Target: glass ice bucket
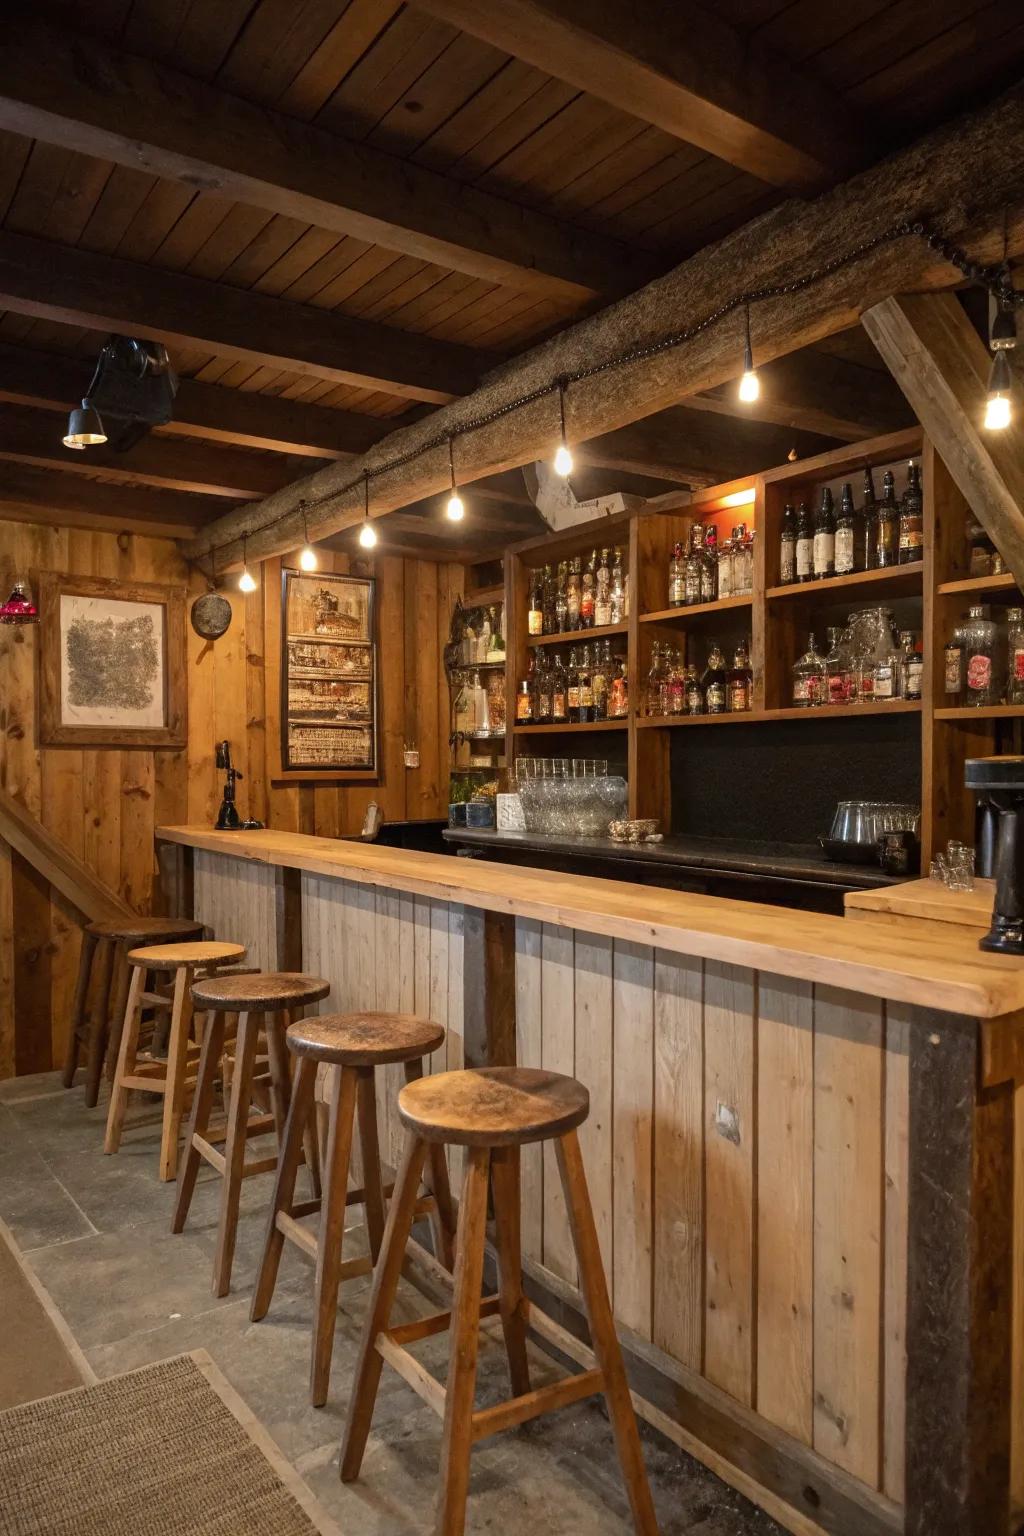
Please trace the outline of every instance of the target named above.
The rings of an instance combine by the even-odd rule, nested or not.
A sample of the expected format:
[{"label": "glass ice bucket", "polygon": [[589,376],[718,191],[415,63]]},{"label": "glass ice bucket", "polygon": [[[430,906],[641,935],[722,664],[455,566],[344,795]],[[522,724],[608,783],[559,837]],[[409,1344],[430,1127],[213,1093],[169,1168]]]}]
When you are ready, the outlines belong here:
[{"label": "glass ice bucket", "polygon": [[533,833],[570,837],[576,836],[597,837],[606,835],[611,821],[625,816],[627,805],[627,783],[622,776],[571,778],[539,778],[522,781],[519,787],[526,830]]}]

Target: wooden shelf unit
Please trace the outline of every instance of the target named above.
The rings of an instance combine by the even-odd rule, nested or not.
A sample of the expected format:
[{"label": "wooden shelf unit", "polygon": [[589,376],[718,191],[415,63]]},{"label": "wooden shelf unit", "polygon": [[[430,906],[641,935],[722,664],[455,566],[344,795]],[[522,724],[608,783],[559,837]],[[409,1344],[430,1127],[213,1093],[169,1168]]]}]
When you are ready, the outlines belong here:
[{"label": "wooden shelf unit", "polygon": [[[973,841],[973,797],[962,787],[965,757],[992,754],[1012,734],[1024,751],[1024,707],[1000,706],[987,710],[944,708],[942,647],[972,599],[1011,600],[1017,588],[1012,576],[970,578],[965,533],[966,505],[921,428],[911,428],[694,494],[663,499],[658,508],[647,507],[513,546],[505,554],[505,610],[509,720],[507,759],[512,764],[516,737],[612,732],[627,734],[630,814],[658,816],[666,830],[671,826],[670,745],[678,728],[746,724],[756,729],[777,722],[805,722],[810,728],[827,721],[909,716],[920,720],[923,857],[952,836]],[[925,493],[925,559],[913,564],[789,586],[778,584],[779,531],[785,502],[811,498],[822,484],[859,476],[869,464],[876,471],[910,457],[921,458]],[[875,603],[912,605],[913,625],[924,635],[924,700],[806,709],[792,706],[792,669],[812,625],[820,643],[834,607],[837,620],[855,607]],[[626,637],[612,649],[626,655],[631,703],[629,719],[584,726],[514,725],[515,694],[532,648],[583,644],[606,636]],[[652,647],[657,642],[680,646],[692,636],[729,643],[749,630],[753,676],[753,709],[737,715],[646,717],[639,713]],[[627,624],[557,636],[529,637],[525,631],[530,572],[538,566],[615,544],[623,547],[630,583],[630,613]],[[668,561],[675,542],[687,543],[694,521],[731,519],[755,528],[754,590],[751,595],[687,607],[667,608]],[[699,731],[691,749],[701,753]]]}]

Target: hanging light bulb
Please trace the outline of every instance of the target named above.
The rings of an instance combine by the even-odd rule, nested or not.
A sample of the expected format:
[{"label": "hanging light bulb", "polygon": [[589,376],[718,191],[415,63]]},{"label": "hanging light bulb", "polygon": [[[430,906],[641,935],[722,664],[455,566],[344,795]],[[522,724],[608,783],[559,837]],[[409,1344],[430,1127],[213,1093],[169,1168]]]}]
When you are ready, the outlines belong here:
[{"label": "hanging light bulb", "polygon": [[1010,426],[1012,418],[1011,396],[1013,388],[1013,377],[1007,353],[1016,347],[1016,326],[1013,312],[999,305],[994,313],[990,328],[990,347],[994,355],[987,389],[984,425],[986,430],[1004,430]]},{"label": "hanging light bulb", "polygon": [[752,349],[750,329],[749,303],[746,307],[744,359],[744,370],[738,388],[738,399],[744,403],[753,403],[759,398],[760,388],[758,376],[753,366]]},{"label": "hanging light bulb", "polygon": [[368,471],[364,470],[364,520],[359,532],[358,541],[361,547],[368,549],[374,548],[377,543],[377,534],[369,515],[369,501],[368,488],[369,476]]},{"label": "hanging light bulb", "polygon": [[305,505],[303,502],[302,509],[304,536],[304,545],[300,552],[298,560],[300,569],[306,572],[312,572],[318,570],[318,559],[315,551],[309,542],[307,518]]},{"label": "hanging light bulb", "polygon": [[556,473],[566,479],[573,471],[573,459],[566,440],[564,392],[565,388],[564,381],[558,381],[561,440],[554,457],[553,466]]},{"label": "hanging light bulb", "polygon": [[451,489],[451,493],[446,506],[446,517],[453,522],[460,522],[465,516],[465,507],[462,499],[457,493],[453,455],[453,438],[449,434],[448,443]]},{"label": "hanging light bulb", "polygon": [[83,449],[88,446],[104,444],[108,439],[99,415],[86,398],[70,412],[67,431],[63,439],[64,446],[74,449]]},{"label": "hanging light bulb", "polygon": [[246,539],[243,535],[243,569],[239,579],[238,587],[241,592],[248,594],[257,591],[257,583],[249,571],[247,563]]}]

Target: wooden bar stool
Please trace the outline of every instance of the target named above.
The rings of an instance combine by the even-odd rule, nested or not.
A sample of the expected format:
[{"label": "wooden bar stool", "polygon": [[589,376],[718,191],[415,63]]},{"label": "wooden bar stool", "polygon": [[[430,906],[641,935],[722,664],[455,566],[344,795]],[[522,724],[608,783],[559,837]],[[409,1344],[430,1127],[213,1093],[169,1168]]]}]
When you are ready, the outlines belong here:
[{"label": "wooden bar stool", "polygon": [[[229,1293],[243,1179],[278,1168],[278,1153],[245,1163],[247,1139],[274,1129],[281,1148],[291,1094],[291,1083],[285,1033],[297,1011],[326,997],[331,983],[321,978],[297,973],[266,973],[246,976],[211,977],[192,986],[194,1006],[209,1011],[197,1081],[186,1138],[186,1151],[180,1167],[172,1231],[180,1234],[188,1216],[201,1158],[215,1167],[222,1177],[218,1238],[214,1262],[213,1291],[218,1298]],[[236,1045],[225,1128],[215,1134],[209,1130],[215,1087],[224,1047],[227,1015],[237,1017]],[[271,1114],[251,1114],[256,1056],[261,1024],[265,1034],[269,1065]],[[315,1192],[319,1193],[319,1170],[314,1127],[310,1118],[305,1135],[306,1158]],[[214,1143],[223,1141],[223,1153]]]},{"label": "wooden bar stool", "polygon": [[[178,1138],[184,1109],[189,1067],[197,1057],[190,1047],[193,1012],[191,989],[193,980],[244,958],[245,950],[241,945],[217,941],[200,941],[188,943],[162,944],[130,950],[127,957],[132,972],[108,1115],[104,1152],[115,1153],[119,1150],[129,1091],[141,1090],[165,1096],[159,1162],[159,1178],[165,1182],[174,1178],[177,1166]],[[171,1006],[167,1058],[146,1057],[143,1045],[143,1011],[148,1008],[164,1010]],[[148,986],[150,975],[173,972],[173,993],[171,999]]]},{"label": "wooden bar stool", "polygon": [[88,923],[83,930],[78,974],[62,1078],[64,1088],[72,1087],[83,1045],[86,1051],[86,1107],[96,1106],[105,1058],[108,1077],[112,1078],[120,1042],[129,983],[128,948],[144,945],[203,938],[204,925],[190,920],[158,917],[138,917]]},{"label": "wooden bar stool", "polygon": [[[422,1058],[440,1047],[446,1035],[442,1026],[415,1016],[384,1011],[313,1017],[294,1024],[287,1030],[287,1047],[298,1058],[291,1103],[260,1268],[249,1315],[254,1322],[264,1317],[271,1303],[285,1237],[316,1260],[310,1395],[313,1406],[323,1406],[328,1394],[340,1280],[369,1272],[377,1260],[384,1231],[385,1188],[382,1182],[376,1114],[376,1067],[404,1062],[407,1080],[414,1081],[422,1075]],[[317,1070],[323,1063],[335,1067],[329,1118],[323,1198],[295,1204],[294,1193],[304,1134],[311,1122]],[[450,1270],[454,1222],[443,1146],[431,1147],[431,1195],[416,1204],[416,1214],[429,1214],[435,1221],[437,1259]],[[363,1204],[370,1255],[342,1261],[342,1251],[346,1207]],[[364,1187],[348,1190],[349,1166],[354,1124],[358,1117]],[[300,1218],[320,1212],[319,1231],[302,1226]]]},{"label": "wooden bar stool", "polygon": [[[399,1115],[408,1132],[362,1337],[340,1458],[340,1476],[346,1482],[357,1478],[366,1444],[383,1362],[387,1361],[444,1419],[435,1532],[440,1536],[463,1536],[471,1447],[478,1439],[601,1391],[605,1396],[636,1531],[651,1536],[657,1527],[619,1343],[615,1331],[576,1130],[590,1112],[587,1088],[570,1077],[535,1069],[497,1067],[439,1074],[407,1084],[398,1094]],[[525,1344],[532,1309],[521,1290],[519,1152],[522,1145],[553,1139],[597,1366],[531,1392]],[[441,1143],[468,1147],[459,1213],[452,1311],[388,1327],[428,1147]],[[514,1397],[493,1407],[474,1412],[479,1320],[500,1314]],[[450,1328],[450,1365],[445,1387],[427,1373],[405,1346]],[[499,1279],[498,1294],[481,1300],[489,1173],[492,1180]]]}]

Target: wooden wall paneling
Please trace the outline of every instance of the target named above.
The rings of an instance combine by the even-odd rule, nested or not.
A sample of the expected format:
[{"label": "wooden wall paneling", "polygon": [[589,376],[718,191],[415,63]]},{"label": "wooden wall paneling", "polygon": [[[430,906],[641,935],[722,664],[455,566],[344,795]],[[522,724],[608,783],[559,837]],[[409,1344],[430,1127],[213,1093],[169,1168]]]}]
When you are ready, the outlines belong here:
[{"label": "wooden wall paneling", "polygon": [[12,888],[13,910],[17,915],[13,947],[14,996],[16,1012],[15,1073],[20,1076],[49,1070],[53,1066],[51,1035],[51,970],[50,885],[16,852],[12,861]]},{"label": "wooden wall paneling", "polygon": [[[420,753],[419,767],[405,770],[406,813],[409,818],[430,816],[438,802],[438,737],[439,733],[436,642],[437,626],[437,592],[435,567],[430,561],[406,560],[405,565],[405,612],[404,617],[405,655],[408,661],[405,671],[405,742]],[[447,738],[447,716],[443,731]]]},{"label": "wooden wall paneling", "polygon": [[[414,1011],[421,1016],[429,1018],[431,1014],[431,901],[429,897],[416,895],[413,899],[414,949]],[[424,1068],[429,1071],[429,1062]]]},{"label": "wooden wall paneling", "polygon": [[705,1376],[748,1406],[754,1399],[755,1342],[754,1337],[754,1212],[756,1169],[756,1095],[755,974],[748,969],[707,960],[705,966],[704,1035],[705,1057],[705,1200],[706,1224],[705,1321]]},{"label": "wooden wall paneling", "polygon": [[[400,934],[400,897],[398,892],[384,889],[375,889],[376,952],[378,964],[377,987],[377,1007],[383,1011],[401,1012]],[[379,1140],[382,1160],[394,1166],[394,1150],[397,1137],[397,1109],[395,1101],[402,1079],[402,1068],[390,1065],[376,1069],[376,1091]]]},{"label": "wooden wall paneling", "polygon": [[242,616],[244,639],[245,705],[246,732],[248,744],[248,774],[245,797],[248,816],[268,823],[270,808],[270,788],[267,770],[266,674],[265,657],[265,585],[244,597]]},{"label": "wooden wall paneling", "polygon": [[277,970],[276,869],[241,859],[228,862],[223,857],[196,850],[194,858],[194,898],[196,919],[208,925],[217,939],[243,944],[246,948],[246,963],[267,971]]},{"label": "wooden wall paneling", "polygon": [[612,1100],[614,1059],[613,1054],[612,939],[577,931],[574,949],[574,1002],[575,1076],[587,1087],[590,1097],[590,1113],[578,1134],[591,1197],[605,1275],[611,1275],[613,1264]]},{"label": "wooden wall paneling", "polygon": [[380,556],[374,564],[378,582],[378,650],[380,675],[378,681],[378,718],[381,782],[367,794],[367,799],[377,799],[389,820],[403,819],[407,816],[406,772],[403,760],[406,704],[405,700],[407,656],[405,646],[405,562],[398,556]]},{"label": "wooden wall paneling", "polygon": [[[516,998],[516,1061],[519,1066],[541,1067],[542,1058],[541,966],[542,924],[534,919],[516,917],[515,922],[516,959],[515,964]],[[544,1181],[543,1148],[539,1143],[521,1148],[521,1239],[524,1256],[538,1263],[543,1262],[543,1185]]]},{"label": "wooden wall paneling", "polygon": [[902,1004],[886,1003],[884,1076],[884,1203],[882,1377],[883,1407],[882,1430],[882,1491],[897,1503],[903,1503],[905,1488],[906,1340],[907,1265],[908,1255],[909,1058],[911,1010]]},{"label": "wooden wall paneling", "polygon": [[13,862],[12,850],[5,840],[0,839],[0,1080],[14,1076],[16,1063],[15,968]]},{"label": "wooden wall paneling", "polygon": [[809,982],[760,975],[758,993],[757,1048],[757,1338],[756,1409],[771,1422],[808,1445],[812,1441],[814,1077],[813,992]]},{"label": "wooden wall paneling", "polygon": [[[448,1021],[449,969],[449,907],[447,902],[431,899],[430,904],[429,954],[429,1005],[427,1016],[447,1030]],[[428,1070],[434,1072],[446,1070],[446,1048],[443,1044],[431,1057]]]},{"label": "wooden wall paneling", "polygon": [[874,1488],[880,1481],[880,1349],[883,1221],[883,1031],[881,1003],[856,994],[824,986],[815,987],[814,1326],[814,1449]]},{"label": "wooden wall paneling", "polygon": [[[541,942],[541,1064],[544,1069],[572,1076],[575,1071],[574,936],[572,930],[544,923]],[[576,1281],[576,1265],[566,1209],[552,1142],[543,1145],[544,1171],[543,1195],[544,1203],[543,1264],[558,1277],[574,1285]]]},{"label": "wooden wall paneling", "polygon": [[674,1359],[699,1373],[703,1363],[704,1256],[703,966],[702,961],[656,949],[654,976],[654,1221],[653,1342]]},{"label": "wooden wall paneling", "polygon": [[613,1302],[616,1319],[648,1341],[652,1332],[652,1252],[653,1234],[652,1127],[654,1103],[654,1005],[653,1001],[654,961],[652,948],[616,939],[613,954],[613,1039],[614,1043],[613,1128]]},{"label": "wooden wall paneling", "polygon": [[[447,1031],[444,1069],[450,1071],[462,1070],[465,1061],[464,1042],[464,967],[465,909],[461,904],[451,903],[448,907],[449,926],[448,945],[448,1006]],[[452,1146],[449,1150],[450,1173],[453,1192],[457,1197],[461,1190],[464,1161],[464,1148]]]},{"label": "wooden wall paneling", "polygon": [[220,795],[215,765],[215,750],[217,738],[216,690],[217,642],[203,640],[189,623],[187,627],[188,711],[187,757],[188,765],[188,820],[190,824],[214,825],[219,807]]}]

